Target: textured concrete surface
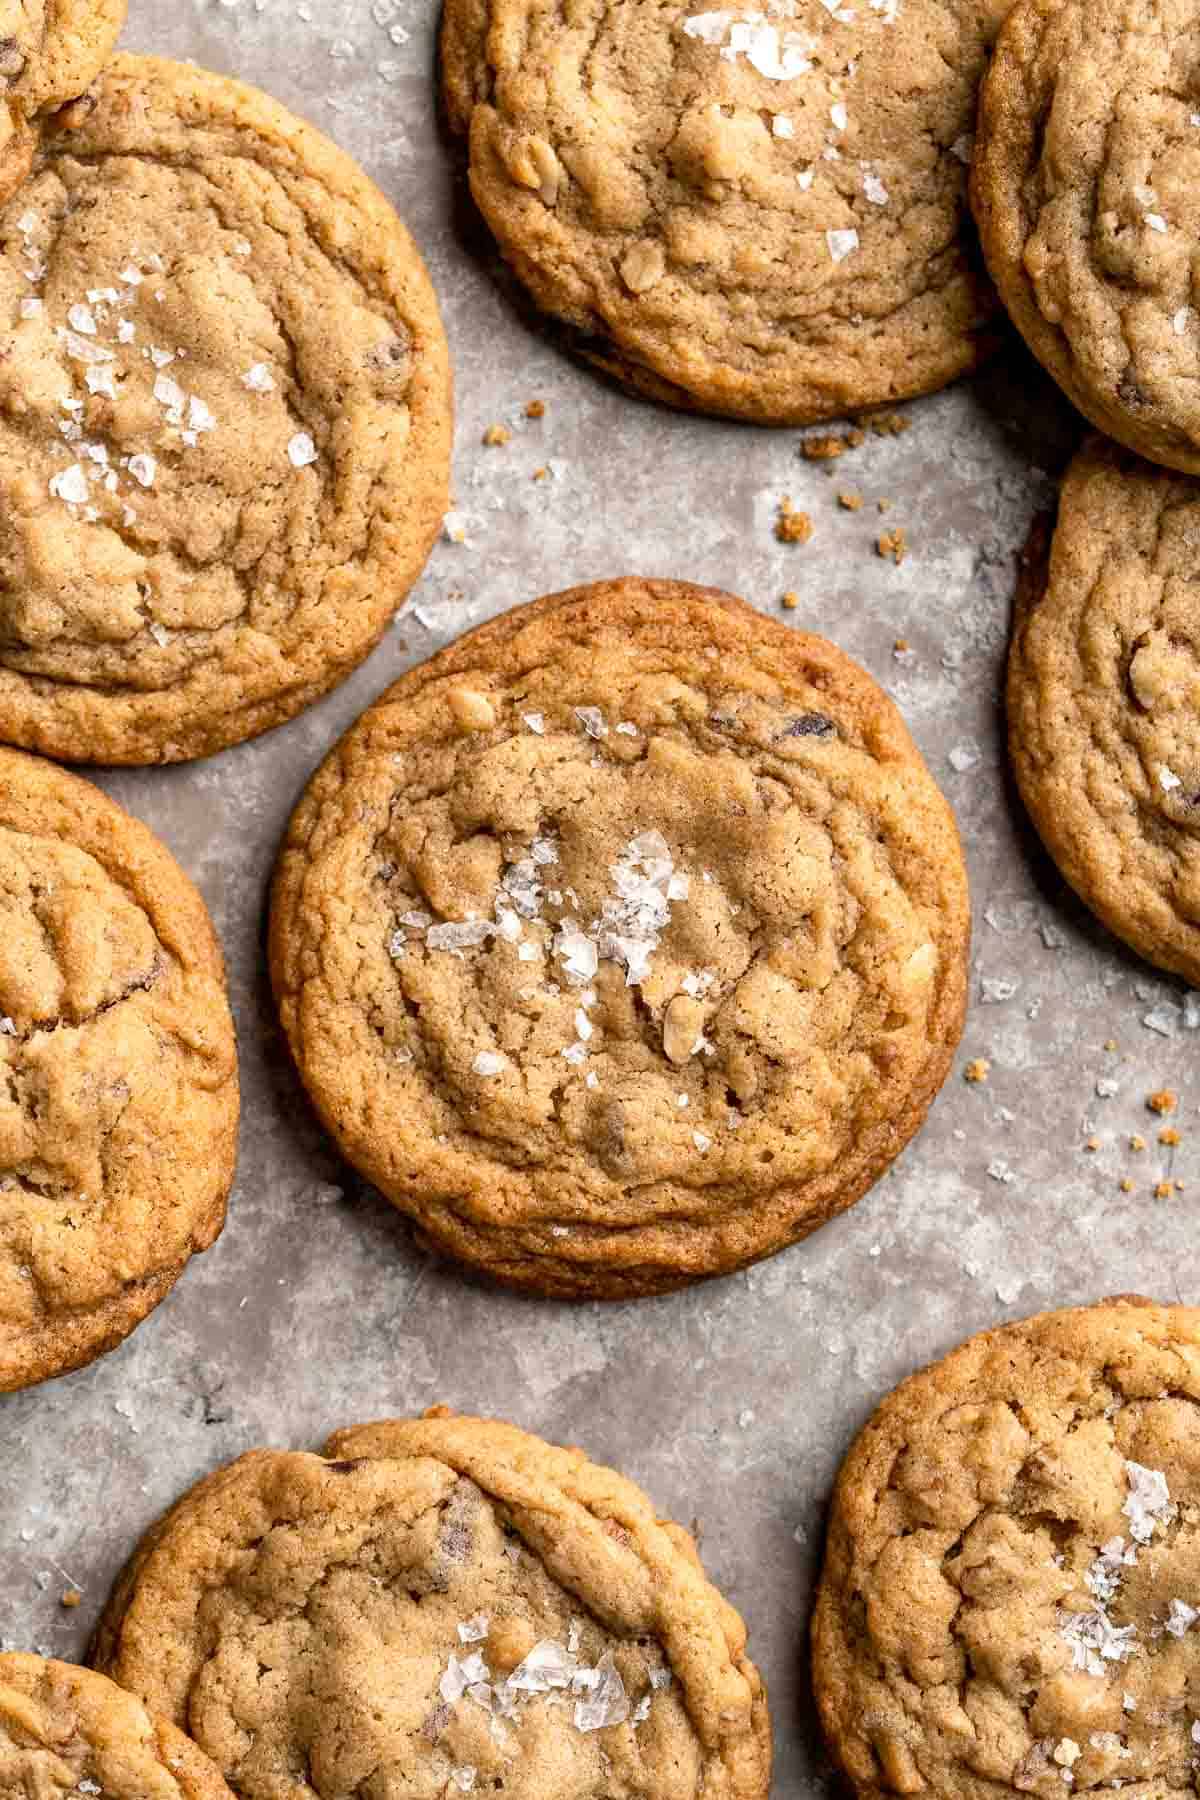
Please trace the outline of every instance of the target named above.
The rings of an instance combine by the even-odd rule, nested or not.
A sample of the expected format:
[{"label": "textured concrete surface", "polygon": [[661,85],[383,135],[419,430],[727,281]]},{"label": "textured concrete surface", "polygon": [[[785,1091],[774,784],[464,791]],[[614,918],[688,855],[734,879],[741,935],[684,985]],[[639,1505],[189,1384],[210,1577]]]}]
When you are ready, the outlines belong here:
[{"label": "textured concrete surface", "polygon": [[[1017,352],[978,381],[908,409],[914,428],[823,469],[798,460],[797,438],[675,417],[623,398],[559,355],[505,295],[469,217],[431,101],[434,0],[252,0],[134,0],[126,42],[242,74],[314,119],[362,160],[417,232],[443,299],[459,379],[457,501],[470,518],[470,546],[440,544],[408,611],[358,676],[314,712],[267,738],[191,768],[101,776],[105,786],[165,837],[205,892],[225,942],[241,1036],[245,1101],[240,1173],[226,1234],[122,1350],[85,1372],[0,1402],[0,1639],[78,1656],[116,1569],[146,1524],[200,1474],[253,1444],[312,1446],[331,1427],[439,1401],[504,1416],[614,1462],[647,1487],[662,1509],[701,1524],[709,1569],[750,1621],[752,1646],[772,1685],[779,1796],[819,1793],[828,1782],[808,1703],[805,1631],[830,1482],[849,1439],[886,1388],[978,1327],[1054,1305],[1132,1289],[1174,1299],[1192,1278],[1197,1036],[1182,1029],[1180,989],[1122,951],[1069,897],[1031,835],[1006,777],[997,702],[1016,550],[1074,435],[1066,411]],[[298,789],[335,737],[397,673],[485,615],[568,582],[629,571],[687,577],[736,589],[769,611],[789,587],[801,596],[793,621],[831,634],[895,693],[958,812],[971,857],[976,918],[971,1014],[959,1063],[924,1133],[867,1200],[807,1243],[745,1275],[667,1300],[615,1308],[542,1305],[487,1292],[414,1253],[400,1219],[341,1167],[309,1117],[274,1027],[262,956],[264,892],[277,842]],[[1164,1084],[1179,1091],[1183,1143],[1168,1162],[1144,1097]],[[777,544],[770,525],[781,494],[813,513],[817,534],[805,549]],[[882,496],[913,547],[900,569],[873,553]],[[538,397],[547,411],[502,449],[483,449],[480,434]],[[966,1085],[961,1070],[975,1056],[991,1060],[987,1084]],[[1169,1170],[1186,1189],[1163,1201],[1152,1188]],[[861,513],[838,510],[839,489],[866,495]],[[85,1594],[74,1613],[58,1604],[70,1582]]]}]

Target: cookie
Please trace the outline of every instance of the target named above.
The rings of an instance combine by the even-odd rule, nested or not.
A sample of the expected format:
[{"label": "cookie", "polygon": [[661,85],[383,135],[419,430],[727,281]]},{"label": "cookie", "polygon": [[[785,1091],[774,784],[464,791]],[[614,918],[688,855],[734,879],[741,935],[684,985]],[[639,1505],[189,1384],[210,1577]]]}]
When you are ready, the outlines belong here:
[{"label": "cookie", "polygon": [[1104,432],[1157,463],[1200,474],[1200,282],[1193,249],[1200,232],[1200,19],[1191,0],[1018,0],[1001,35],[983,88],[972,193],[987,262],[1008,310],[1030,347],[1080,410]]},{"label": "cookie", "polygon": [[822,1720],[835,1759],[863,1800],[889,1794],[982,1800],[1015,1793],[1059,1800],[1065,1791],[1159,1795],[1191,1789],[1195,1764],[1200,1654],[1200,1457],[1195,1424],[1200,1396],[1200,1311],[1106,1301],[1093,1307],[1053,1313],[984,1333],[907,1382],[885,1400],[850,1452],[838,1481],[815,1617],[813,1671]]},{"label": "cookie", "polygon": [[1021,793],[1043,840],[1069,883],[1109,927],[1150,961],[1200,982],[1200,482],[1155,468],[1101,439],[1079,454],[1064,481],[1052,547],[1043,546],[1029,563],[1019,602],[1008,673],[1009,750]]},{"label": "cookie", "polygon": [[0,749],[0,1392],[24,1387],[85,1364],[121,1341],[168,1293],[192,1254],[208,1247],[220,1232],[235,1165],[238,1105],[236,1052],[219,948],[202,900],[166,849],[147,830],[87,782],[21,753]]},{"label": "cookie", "polygon": [[503,1281],[547,1294],[610,1297],[659,1292],[739,1267],[797,1240],[862,1195],[915,1132],[946,1074],[962,1024],[969,917],[963,861],[953,820],[891,702],[862,670],[824,640],[792,631],[728,596],[682,583],[622,580],[571,590],[503,615],[400,679],[335,748],[294,814],[275,880],[269,954],[282,1021],[304,1084],[346,1158],[414,1219],[426,1243]]},{"label": "cookie", "polygon": [[110,58],[125,20],[128,0],[0,0],[0,201],[8,198],[28,175],[36,149],[39,120],[83,94]]},{"label": "cookie", "polygon": [[363,1788],[431,1800],[476,1790],[523,1800],[594,1800],[617,1793],[671,1800],[767,1800],[770,1770],[769,1722],[761,1680],[746,1656],[744,1624],[706,1579],[690,1536],[659,1520],[647,1498],[622,1476],[507,1425],[435,1411],[419,1421],[387,1422],[337,1433],[321,1456],[253,1451],[200,1483],[146,1537],[115,1589],[93,1645],[98,1666],[197,1738],[242,1800],[270,1800],[282,1790],[332,1800]]},{"label": "cookie", "polygon": [[452,127],[469,140],[471,192],[505,256],[542,310],[567,324],[583,352],[633,389],[675,405],[770,424],[804,424],[939,389],[978,364],[992,348],[996,298],[967,233],[966,174],[978,79],[1008,0],[868,0],[845,8],[820,0],[780,0],[763,13],[637,0],[616,8],[585,0],[565,11],[526,0],[446,0],[442,46],[445,101]]},{"label": "cookie", "polygon": [[15,1652],[0,1654],[0,1800],[73,1800],[77,1794],[104,1794],[107,1800],[233,1800],[218,1771],[187,1737],[102,1675],[59,1661]]},{"label": "cookie", "polygon": [[0,739],[78,762],[159,763],[207,754],[285,721],[344,677],[371,650],[421,569],[446,506],[451,418],[447,349],[433,294],[415,247],[390,207],[347,156],[264,95],[226,78],[166,61],[122,55],[105,72],[86,118],[44,139],[31,179],[0,216]]}]

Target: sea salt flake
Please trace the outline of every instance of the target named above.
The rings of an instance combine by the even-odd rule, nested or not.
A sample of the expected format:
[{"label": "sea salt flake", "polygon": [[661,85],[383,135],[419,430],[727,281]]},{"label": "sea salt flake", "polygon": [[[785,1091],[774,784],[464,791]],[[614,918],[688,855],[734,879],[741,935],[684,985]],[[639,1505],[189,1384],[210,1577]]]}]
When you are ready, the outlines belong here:
[{"label": "sea salt flake", "polygon": [[563,1048],[560,1053],[563,1059],[575,1066],[582,1064],[586,1059],[588,1053],[585,1045],[581,1042],[576,1042]]},{"label": "sea salt flake", "polygon": [[882,207],[888,204],[890,197],[889,192],[882,180],[875,174],[869,171],[864,174],[863,181],[864,196],[870,204]]},{"label": "sea salt flake", "polygon": [[461,922],[451,921],[430,927],[426,935],[426,946],[433,950],[446,950],[458,956],[464,949],[479,946],[494,934],[495,927],[488,921],[470,920]]},{"label": "sea salt flake", "polygon": [[142,284],[144,277],[140,270],[132,264],[128,265],[118,273],[118,280],[128,287],[136,287]]},{"label": "sea salt flake", "polygon": [[592,706],[577,707],[573,707],[574,714],[589,737],[597,741],[608,735],[608,727],[599,708]]},{"label": "sea salt flake", "polygon": [[96,336],[97,328],[96,321],[93,313],[89,307],[81,303],[76,303],[67,310],[67,320],[72,329],[85,336]]},{"label": "sea salt flake", "polygon": [[459,1623],[457,1631],[461,1643],[479,1642],[487,1638],[490,1627],[490,1615],[481,1612]]},{"label": "sea salt flake", "polygon": [[860,240],[857,230],[850,228],[848,229],[827,230],[825,234],[830,256],[835,264],[839,264],[859,249]]},{"label": "sea salt flake", "polygon": [[1166,792],[1174,791],[1182,786],[1182,780],[1170,769],[1164,765],[1159,767],[1158,778],[1161,788]]},{"label": "sea salt flake", "polygon": [[633,723],[629,721],[621,721],[616,725],[614,729],[617,734],[630,737],[635,737],[640,735],[638,727]]},{"label": "sea salt flake", "polygon": [[467,1793],[474,1789],[477,1776],[477,1768],[473,1765],[456,1765],[451,1768],[449,1778],[451,1782],[460,1792]]},{"label": "sea salt flake", "polygon": [[0,1016],[0,1035],[16,1036],[16,1026],[11,1016]]},{"label": "sea salt flake", "polygon": [[1175,1597],[1170,1603],[1169,1614],[1164,1626],[1165,1630],[1175,1638],[1182,1639],[1200,1616],[1200,1610]]},{"label": "sea salt flake", "polygon": [[1004,1184],[1010,1184],[1015,1178],[1014,1171],[1001,1159],[997,1158],[990,1162],[986,1172],[990,1178]]},{"label": "sea salt flake", "polygon": [[263,363],[256,363],[246,370],[241,378],[243,385],[251,391],[262,393],[273,391],[275,387],[275,381],[267,365]]},{"label": "sea salt flake", "polygon": [[523,723],[536,735],[544,735],[545,729],[544,715],[539,712],[520,715]]},{"label": "sea salt flake", "polygon": [[483,1077],[494,1077],[503,1071],[508,1065],[508,1058],[498,1053],[487,1051],[481,1051],[475,1056],[472,1067],[474,1073]]},{"label": "sea salt flake", "polygon": [[1150,1011],[1141,1021],[1144,1027],[1166,1038],[1173,1038],[1176,1034],[1182,1016],[1182,1009],[1173,1003],[1164,1001]]},{"label": "sea salt flake", "polygon": [[103,364],[89,364],[84,371],[85,383],[90,393],[109,398],[117,398],[114,382],[114,372],[111,366]]},{"label": "sea salt flake", "polygon": [[1149,212],[1144,215],[1144,222],[1150,229],[1160,234],[1166,234],[1169,228],[1166,220],[1158,213]]},{"label": "sea salt flake", "polygon": [[128,459],[128,471],[142,488],[150,488],[154,483],[157,471],[157,462],[154,456],[148,453],[137,453]]},{"label": "sea salt flake", "polygon": [[1129,1491],[1122,1508],[1124,1514],[1130,1521],[1130,1535],[1139,1543],[1149,1543],[1157,1526],[1165,1522],[1174,1512],[1165,1475],[1129,1459],[1125,1461],[1125,1470]]},{"label": "sea salt flake", "polygon": [[814,179],[814,170],[811,168],[797,173],[796,180],[798,187],[803,191],[807,192],[812,188]]},{"label": "sea salt flake", "polygon": [[949,751],[947,760],[956,772],[965,773],[978,765],[981,760],[981,751],[976,743],[968,741],[954,747]]},{"label": "sea salt flake", "polygon": [[986,1004],[997,1004],[1006,1002],[1014,998],[1018,990],[1018,982],[1002,978],[984,978],[981,983],[981,1001]]},{"label": "sea salt flake", "polygon": [[841,102],[837,102],[831,107],[830,112],[831,121],[836,129],[843,132],[848,128],[848,113],[845,104]]},{"label": "sea salt flake", "polygon": [[594,1673],[599,1677],[585,1698],[577,1699],[574,1710],[574,1722],[577,1729],[584,1732],[604,1729],[622,1723],[629,1718],[630,1710],[628,1697],[620,1674],[616,1668],[611,1651],[605,1651]]},{"label": "sea salt flake", "polygon": [[704,1131],[696,1130],[692,1135],[695,1148],[703,1155],[711,1148],[712,1140]]},{"label": "sea salt flake", "polygon": [[1196,315],[1192,307],[1184,305],[1174,314],[1172,323],[1175,335],[1183,338],[1191,328],[1196,319]]},{"label": "sea salt flake", "polygon": [[24,297],[19,304],[19,313],[21,318],[28,319],[40,316],[44,313],[44,304],[41,299],[34,297]]},{"label": "sea salt flake", "polygon": [[794,123],[787,114],[775,114],[772,119],[772,135],[779,139],[790,139],[794,137]]},{"label": "sea salt flake", "polygon": [[81,465],[76,463],[50,477],[49,488],[51,494],[69,504],[84,504],[88,498],[88,488],[86,475]]},{"label": "sea salt flake", "polygon": [[289,441],[287,451],[289,459],[294,467],[301,468],[318,461],[318,452],[310,435],[306,433],[297,433]]}]

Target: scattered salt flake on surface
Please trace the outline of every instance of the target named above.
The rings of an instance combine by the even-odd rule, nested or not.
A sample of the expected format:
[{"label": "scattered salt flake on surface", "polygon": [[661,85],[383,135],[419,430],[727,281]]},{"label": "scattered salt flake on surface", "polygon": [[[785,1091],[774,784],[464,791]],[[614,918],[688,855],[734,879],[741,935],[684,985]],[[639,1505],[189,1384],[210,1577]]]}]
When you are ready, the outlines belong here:
[{"label": "scattered salt flake on surface", "polygon": [[990,1162],[987,1168],[987,1175],[992,1179],[1005,1184],[1011,1183],[1015,1178],[1014,1171],[1001,1159],[997,1158]]},{"label": "scattered salt flake on surface", "polygon": [[0,1035],[16,1036],[16,1027],[14,1021],[11,1016],[0,1016]]},{"label": "scattered salt flake on surface", "polygon": [[1165,1623],[1165,1630],[1175,1638],[1182,1639],[1200,1616],[1200,1610],[1177,1598],[1170,1601],[1169,1615]]},{"label": "scattered salt flake on surface", "polygon": [[833,126],[839,131],[847,130],[849,122],[847,108],[843,102],[838,101],[830,108],[830,115]]},{"label": "scattered salt flake on surface", "polygon": [[93,1795],[99,1794],[103,1792],[101,1785],[89,1779],[85,1778],[80,1780],[77,1787],[77,1791],[84,1794]]},{"label": "scattered salt flake on surface", "polygon": [[447,1668],[443,1673],[439,1685],[439,1691],[442,1699],[452,1706],[472,1685],[487,1682],[490,1673],[480,1653],[476,1652],[465,1658],[460,1659],[457,1654],[451,1652]]},{"label": "scattered salt flake on surface", "polygon": [[538,735],[544,735],[545,729],[544,715],[539,712],[521,714],[522,721],[530,731]]},{"label": "scattered salt flake on surface", "polygon": [[1142,1022],[1144,1027],[1166,1038],[1173,1038],[1176,1034],[1183,1014],[1181,1008],[1170,1002],[1162,1002],[1143,1017]]},{"label": "scattered salt flake on surface", "polygon": [[246,370],[241,378],[244,386],[251,391],[263,393],[273,391],[275,387],[275,381],[267,365],[263,363],[256,363]]},{"label": "scattered salt flake on surface", "polygon": [[51,494],[69,504],[84,504],[88,498],[88,487],[86,475],[81,465],[76,463],[50,477],[49,488]]},{"label": "scattered salt flake on surface", "polygon": [[647,1693],[638,1703],[631,1717],[632,1724],[636,1727],[645,1721],[649,1716],[651,1708],[651,1696]]},{"label": "scattered salt flake on surface", "polygon": [[600,1677],[590,1693],[576,1700],[574,1711],[575,1727],[582,1732],[598,1730],[623,1723],[629,1717],[630,1709],[627,1695],[620,1673],[616,1668],[611,1651],[606,1651],[602,1656],[595,1672]]},{"label": "scattered salt flake on surface", "polygon": [[1009,1001],[1017,994],[1019,984],[1009,979],[997,978],[984,978],[981,983],[981,1001],[986,1004],[997,1004]]},{"label": "scattered salt flake on surface", "polygon": [[1097,1097],[1104,1099],[1116,1097],[1120,1091],[1119,1083],[1111,1077],[1102,1077],[1095,1083],[1095,1092]]},{"label": "scattered salt flake on surface", "polygon": [[649,1679],[652,1688],[656,1691],[662,1691],[670,1687],[673,1679],[670,1670],[665,1668],[650,1671]]},{"label": "scattered salt flake on surface", "polygon": [[76,303],[67,310],[67,319],[70,326],[77,332],[86,336],[96,336],[97,328],[96,321],[93,313],[89,307],[81,303]]},{"label": "scattered salt flake on surface", "polygon": [[1158,213],[1149,212],[1144,215],[1144,222],[1149,228],[1157,233],[1164,234],[1168,232],[1168,225],[1166,220]]},{"label": "scattered salt flake on surface", "polygon": [[1058,949],[1065,947],[1067,940],[1066,935],[1058,925],[1052,921],[1043,921],[1039,928],[1043,941],[1047,948]]},{"label": "scattered salt flake on surface", "polygon": [[465,546],[470,543],[467,535],[468,525],[468,516],[461,512],[452,510],[443,516],[443,535],[447,542]]},{"label": "scattered salt flake on surface", "polygon": [[540,959],[540,951],[536,944],[527,941],[519,944],[517,952],[518,959],[524,962],[532,962]]},{"label": "scattered salt flake on surface", "polygon": [[586,1060],[588,1053],[584,1042],[576,1042],[563,1048],[560,1053],[563,1059],[573,1065],[577,1066]]},{"label": "scattered salt flake on surface", "polygon": [[772,120],[772,133],[774,137],[781,139],[790,139],[794,137],[794,123],[787,114],[775,114]]},{"label": "scattered salt flake on surface", "polygon": [[965,742],[954,747],[949,751],[947,760],[956,772],[965,773],[978,765],[981,759],[981,751],[975,742]]},{"label": "scattered salt flake on surface", "polygon": [[697,1130],[692,1133],[694,1146],[702,1154],[706,1153],[711,1146],[712,1141],[710,1137],[702,1131]]},{"label": "scattered salt flake on surface", "polygon": [[576,1009],[574,1016],[574,1025],[578,1039],[586,1042],[590,1040],[594,1032],[594,1027],[586,1012],[581,1007]]},{"label": "scattered salt flake on surface", "polygon": [[287,447],[288,458],[294,467],[301,468],[318,461],[318,453],[312,438],[309,434],[301,432],[294,435],[290,440]]},{"label": "scattered salt flake on surface", "polygon": [[1083,1755],[1080,1745],[1072,1739],[1064,1737],[1057,1744],[1052,1754],[1055,1762],[1065,1768],[1070,1768]]},{"label": "scattered salt flake on surface", "polygon": [[870,204],[882,207],[888,204],[890,197],[889,192],[882,180],[872,172],[868,171],[864,174],[863,181],[864,196]]},{"label": "scattered salt flake on surface", "polygon": [[40,316],[44,313],[44,304],[41,299],[34,297],[25,297],[20,301],[19,308],[20,318],[28,319]]},{"label": "scattered salt flake on surface", "polygon": [[252,245],[249,240],[240,236],[234,240],[232,248],[237,255],[243,257],[249,256],[252,252]]},{"label": "scattered salt flake on surface", "polygon": [[1182,780],[1169,768],[1164,765],[1159,768],[1158,777],[1161,788],[1166,792],[1174,791],[1182,786]]},{"label": "scattered salt flake on surface", "polygon": [[1121,1510],[1130,1521],[1130,1533],[1138,1543],[1149,1543],[1158,1524],[1165,1522],[1173,1513],[1167,1481],[1162,1473],[1131,1460],[1126,1460],[1125,1469],[1129,1492]]},{"label": "scattered salt flake on surface", "polygon": [[595,706],[573,707],[574,714],[588,736],[597,740],[604,738],[608,733],[608,728],[601,710]]},{"label": "scattered salt flake on surface", "polygon": [[534,863],[540,866],[555,865],[559,860],[557,843],[553,839],[547,836],[538,836],[531,841],[530,854]]},{"label": "scattered salt flake on surface", "polygon": [[21,236],[29,236],[37,227],[40,222],[39,217],[31,209],[27,209],[16,221],[16,227]]},{"label": "scattered salt flake on surface", "polygon": [[797,173],[796,180],[798,187],[803,191],[807,192],[813,187],[815,171],[810,168]]},{"label": "scattered salt flake on surface", "polygon": [[131,263],[118,273],[118,280],[123,284],[130,287],[136,287],[141,285],[144,279],[142,272]]},{"label": "scattered salt flake on surface", "polygon": [[148,627],[149,633],[159,647],[166,647],[170,642],[170,632],[157,621],[152,621]]},{"label": "scattered salt flake on surface", "polygon": [[475,1057],[472,1066],[474,1073],[483,1077],[494,1077],[503,1071],[508,1065],[507,1058],[497,1052],[481,1051]]},{"label": "scattered salt flake on surface", "polygon": [[459,1623],[457,1629],[458,1637],[462,1643],[478,1642],[487,1638],[490,1627],[490,1616],[486,1613],[481,1612]]},{"label": "scattered salt flake on surface", "polygon": [[830,256],[835,264],[839,264],[852,254],[859,248],[860,240],[857,230],[851,228],[847,229],[827,230],[825,234]]},{"label": "scattered salt flake on surface", "polygon": [[633,723],[629,721],[621,721],[613,728],[617,734],[632,737],[640,735],[638,727]]},{"label": "scattered salt flake on surface", "polygon": [[1185,1030],[1195,1030],[1200,1029],[1200,992],[1191,991],[1184,996],[1182,1024]]},{"label": "scattered salt flake on surface", "polygon": [[90,393],[109,398],[116,398],[114,372],[110,365],[103,364],[89,364],[84,371],[85,383]]},{"label": "scattered salt flake on surface", "polygon": [[951,153],[962,163],[969,165],[973,159],[975,139],[973,133],[965,133],[956,140],[951,147]]},{"label": "scattered salt flake on surface", "polygon": [[1186,335],[1196,319],[1196,314],[1190,306],[1184,305],[1173,315],[1173,328],[1175,335],[1182,337]]},{"label": "scattered salt flake on surface", "polygon": [[[1122,1696],[1122,1703],[1123,1711],[1128,1714],[1132,1714],[1136,1712],[1137,1708],[1136,1698],[1126,1690]],[[1197,1727],[1193,1724],[1193,1738],[1195,1739]]]},{"label": "scattered salt flake on surface", "polygon": [[157,462],[154,456],[148,453],[138,453],[128,459],[128,471],[142,488],[150,488],[154,483],[157,471]]},{"label": "scattered salt flake on surface", "polygon": [[449,1778],[452,1784],[460,1791],[464,1793],[471,1792],[475,1787],[477,1775],[477,1768],[473,1765],[463,1764],[451,1768]]},{"label": "scattered salt flake on surface", "polygon": [[469,920],[465,921],[450,921],[430,927],[426,935],[427,947],[434,950],[447,950],[459,956],[463,949],[478,946],[494,935],[495,927],[488,921]]}]

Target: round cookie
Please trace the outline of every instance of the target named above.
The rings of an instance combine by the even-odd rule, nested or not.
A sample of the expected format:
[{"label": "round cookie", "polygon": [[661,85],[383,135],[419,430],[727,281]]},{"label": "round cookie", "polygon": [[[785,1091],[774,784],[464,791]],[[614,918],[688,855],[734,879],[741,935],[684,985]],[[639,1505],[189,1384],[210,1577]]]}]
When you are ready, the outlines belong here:
[{"label": "round cookie", "polygon": [[770,1729],[761,1678],[746,1657],[744,1624],[705,1578],[691,1537],[659,1519],[645,1496],[622,1476],[506,1425],[436,1412],[423,1418],[340,1431],[320,1456],[252,1451],[193,1488],[143,1541],[115,1590],[93,1645],[98,1665],[196,1737],[242,1800],[271,1800],[282,1788],[311,1800],[337,1800],[362,1788],[424,1800],[502,1789],[509,1800],[599,1800],[617,1793],[672,1800],[767,1800],[770,1771]]},{"label": "round cookie", "polygon": [[1008,665],[1009,750],[1022,795],[1042,838],[1067,879],[1108,927],[1151,961],[1200,982],[1200,483],[1183,475],[1166,473],[1097,438],[1080,453],[1064,481],[1052,548],[1039,541],[1024,576]]},{"label": "round cookie", "polygon": [[345,676],[372,648],[421,569],[446,507],[451,416],[447,349],[433,294],[415,246],[389,206],[346,155],[264,95],[223,77],[165,61],[122,55],[94,89],[95,106],[71,129],[45,134],[32,177],[0,216],[0,740],[76,761],[167,762],[209,753],[286,720]]},{"label": "round cookie", "polygon": [[202,900],[166,849],[140,824],[85,781],[21,753],[0,748],[0,1392],[24,1387],[85,1364],[121,1341],[167,1294],[193,1253],[208,1247],[220,1232],[235,1165],[238,1107],[236,1051],[219,947]]},{"label": "round cookie", "polygon": [[18,1653],[1,1653],[0,1658],[0,1800],[74,1800],[75,1795],[103,1793],[107,1800],[233,1800],[230,1791],[211,1762],[175,1727],[149,1713],[139,1701],[100,1674],[59,1661]]},{"label": "round cookie", "polygon": [[867,0],[843,8],[824,0],[781,0],[765,13],[631,0],[615,8],[590,0],[563,11],[528,0],[446,0],[442,43],[445,98],[452,127],[469,139],[471,192],[503,252],[542,309],[570,326],[583,353],[634,389],[674,405],[771,424],[803,424],[889,403],[941,387],[977,365],[994,346],[995,295],[967,235],[966,175],[978,80],[1008,0]]},{"label": "round cookie", "polygon": [[0,0],[0,201],[8,198],[28,175],[36,149],[38,120],[79,96],[99,74],[112,53],[126,17],[127,0]]},{"label": "round cookie", "polygon": [[1066,1791],[1162,1796],[1193,1791],[1200,1677],[1200,1459],[1195,1428],[1200,1392],[1200,1311],[1112,1301],[1042,1316],[981,1334],[886,1398],[853,1447],[838,1479],[814,1624],[813,1672],[821,1716],[833,1756],[863,1800],[920,1793],[933,1800],[992,1800],[1009,1793],[1059,1800]]},{"label": "round cookie", "polygon": [[275,881],[269,955],[281,1017],[303,1082],[346,1157],[415,1221],[425,1242],[506,1282],[546,1294],[613,1297],[660,1292],[741,1266],[799,1239],[862,1195],[914,1133],[945,1076],[962,1026],[969,919],[965,872],[953,819],[892,704],[867,675],[826,641],[789,630],[730,597],[682,583],[624,580],[568,591],[505,614],[401,678],[335,748],[294,813]]},{"label": "round cookie", "polygon": [[987,262],[1009,312],[1031,348],[1079,409],[1103,431],[1158,463],[1200,474],[1200,273],[1193,250],[1200,231],[1200,19],[1191,0],[1018,0],[1004,28],[983,87],[972,193]]}]

